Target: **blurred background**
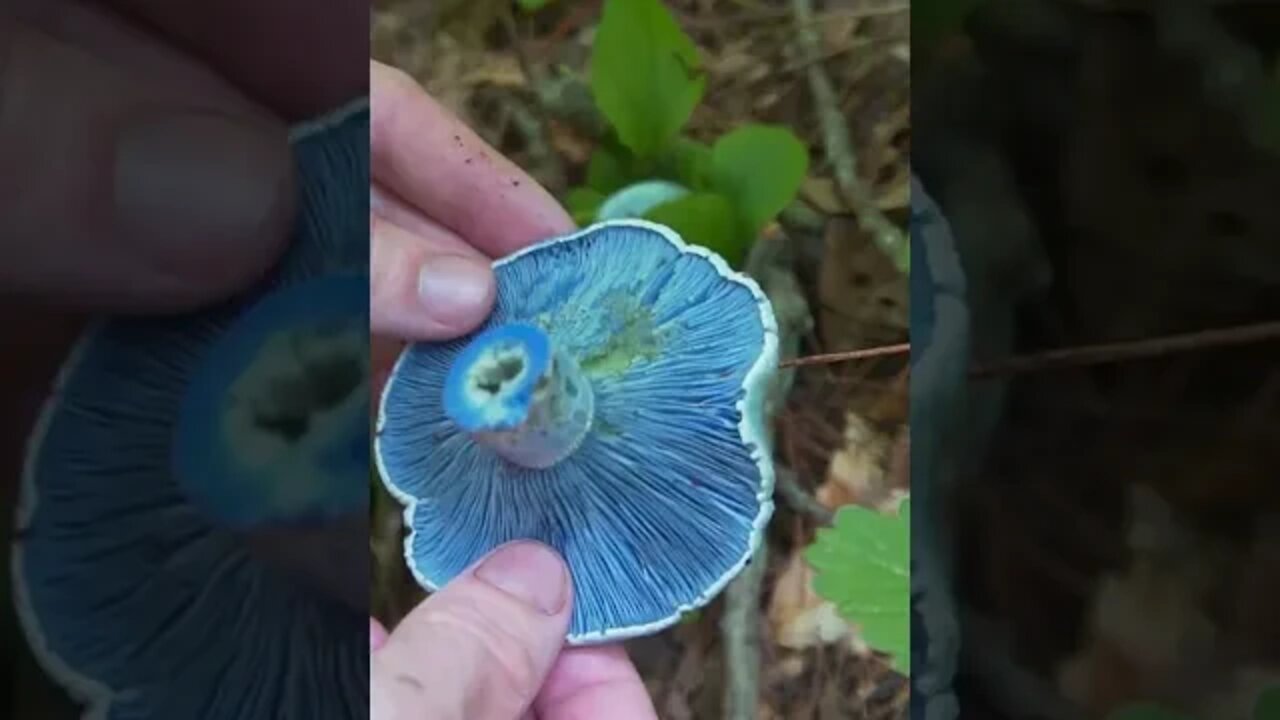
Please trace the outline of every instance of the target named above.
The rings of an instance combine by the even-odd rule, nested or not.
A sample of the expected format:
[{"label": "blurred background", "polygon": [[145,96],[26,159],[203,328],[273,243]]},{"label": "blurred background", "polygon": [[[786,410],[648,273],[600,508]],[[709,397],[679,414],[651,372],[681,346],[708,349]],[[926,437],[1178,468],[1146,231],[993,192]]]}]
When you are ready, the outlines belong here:
[{"label": "blurred background", "polygon": [[[705,79],[705,90],[682,129],[682,143],[705,148],[746,125],[766,125],[786,133],[803,157],[793,190],[759,232],[716,249],[762,282],[779,315],[784,355],[807,356],[903,343],[907,334],[908,282],[904,271],[910,133],[908,3],[900,0],[665,0],[662,4],[696,49],[690,73]],[[742,576],[720,598],[667,632],[628,643],[662,718],[782,718],[859,719],[904,717],[908,684],[830,601],[817,594],[805,552],[837,507],[854,504],[890,512],[906,491],[907,356],[899,349],[882,357],[805,365],[783,372],[771,401],[779,475],[778,510],[768,534],[767,561]],[[602,166],[617,153],[618,138],[592,96],[591,59],[605,4],[597,0],[378,0],[373,11],[373,56],[412,75],[432,94],[554,193],[585,225],[598,198],[635,177],[602,178]],[[374,613],[391,624],[423,597],[403,566],[399,507],[378,492],[372,541],[375,564]],[[779,173],[784,163],[760,151],[761,174]]]},{"label": "blurred background", "polygon": [[[959,683],[965,717],[1248,720],[1275,717],[1254,707],[1280,698],[1280,627],[1273,605],[1280,580],[1280,421],[1278,348],[1280,303],[1280,4],[1247,0],[1140,2],[1125,0],[987,0],[947,4],[920,0],[913,9],[912,166],[948,218],[967,277],[973,359],[985,378],[971,384],[965,458],[951,458],[962,474],[950,492],[964,647]],[[1056,362],[1039,353],[1066,348]]]}]

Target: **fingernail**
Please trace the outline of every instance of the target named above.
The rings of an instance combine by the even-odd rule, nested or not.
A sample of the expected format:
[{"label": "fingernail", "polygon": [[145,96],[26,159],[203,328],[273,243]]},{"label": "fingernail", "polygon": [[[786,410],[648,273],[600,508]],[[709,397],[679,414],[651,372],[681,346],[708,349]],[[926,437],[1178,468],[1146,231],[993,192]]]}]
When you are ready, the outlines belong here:
[{"label": "fingernail", "polygon": [[547,615],[554,615],[561,611],[566,600],[567,590],[567,570],[561,558],[547,546],[532,542],[518,542],[501,547],[483,561],[474,574],[477,579],[500,590]]},{"label": "fingernail", "polygon": [[436,319],[450,325],[483,315],[487,308],[493,285],[491,269],[487,263],[478,259],[455,255],[431,256],[419,271],[418,282],[418,295],[425,309]]},{"label": "fingernail", "polygon": [[222,253],[233,252],[249,243],[263,244],[263,232],[270,221],[288,222],[280,212],[290,186],[291,156],[285,131],[214,114],[179,113],[142,119],[122,129],[117,139],[115,165],[115,209],[123,240],[143,249],[162,261],[191,263],[210,256],[200,252],[207,248]]}]

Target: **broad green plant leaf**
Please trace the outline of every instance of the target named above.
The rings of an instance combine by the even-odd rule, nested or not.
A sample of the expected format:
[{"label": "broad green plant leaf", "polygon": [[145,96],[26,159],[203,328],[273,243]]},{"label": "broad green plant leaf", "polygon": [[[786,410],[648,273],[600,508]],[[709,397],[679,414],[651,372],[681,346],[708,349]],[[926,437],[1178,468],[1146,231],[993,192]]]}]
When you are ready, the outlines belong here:
[{"label": "broad green plant leaf", "polygon": [[633,161],[626,152],[625,148],[617,147],[610,143],[605,142],[595,148],[588,162],[587,173],[587,185],[593,189],[607,195],[624,187],[634,180],[641,179],[633,177]]},{"label": "broad green plant leaf", "polygon": [[528,13],[532,13],[540,10],[550,4],[554,0],[515,0],[520,9]]},{"label": "broad green plant leaf", "polygon": [[589,224],[593,221],[597,211],[606,198],[604,194],[592,187],[577,187],[570,190],[565,197],[565,206],[575,223],[581,226]]},{"label": "broad green plant leaf", "polygon": [[697,50],[691,39],[683,33],[670,13],[659,0],[606,0],[602,19],[597,30],[591,60],[591,88],[597,105],[613,127],[620,141],[641,159],[655,158],[680,131],[703,95],[706,80],[700,71]]},{"label": "broad green plant leaf", "polygon": [[796,196],[808,170],[808,152],[804,143],[789,130],[774,126],[747,124],[721,137],[712,147],[710,171],[712,188],[730,198],[734,205],[744,234],[753,240],[763,227],[787,206]]},{"label": "broad green plant leaf", "polygon": [[1254,720],[1280,720],[1280,686],[1274,686],[1268,688],[1261,693],[1254,708]]},{"label": "broad green plant leaf", "polygon": [[896,514],[884,514],[856,505],[843,506],[837,513],[832,527],[819,530],[814,543],[805,552],[805,558],[816,572],[813,586],[818,595],[834,604],[842,617],[858,626],[863,639],[874,648],[891,656],[895,669],[905,674],[910,673],[910,500],[905,500]]},{"label": "broad green plant leaf", "polygon": [[695,193],[656,206],[647,213],[644,218],[672,228],[687,242],[703,246],[721,255],[730,265],[739,266],[745,256],[745,245],[735,233],[735,225],[732,206],[725,197],[712,193]]},{"label": "broad green plant leaf", "polygon": [[658,170],[660,175],[672,178],[689,188],[696,190],[708,190],[711,183],[712,148],[703,143],[683,136],[677,138],[660,160]]},{"label": "broad green plant leaf", "polygon": [[920,47],[929,52],[946,38],[961,31],[969,16],[983,4],[986,0],[916,0],[911,6],[911,31],[913,47]]},{"label": "broad green plant leaf", "polygon": [[1253,133],[1257,143],[1267,150],[1273,153],[1280,153],[1280,80],[1267,83],[1257,100],[1257,106],[1254,112],[1255,116]]}]

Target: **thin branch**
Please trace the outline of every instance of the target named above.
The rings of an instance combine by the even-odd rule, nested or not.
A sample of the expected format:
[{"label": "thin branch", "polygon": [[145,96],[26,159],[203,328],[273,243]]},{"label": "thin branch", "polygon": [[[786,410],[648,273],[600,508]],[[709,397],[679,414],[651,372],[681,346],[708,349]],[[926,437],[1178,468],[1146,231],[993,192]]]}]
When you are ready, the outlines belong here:
[{"label": "thin branch", "polygon": [[[987,378],[1075,367],[1110,364],[1130,360],[1160,357],[1174,354],[1280,340],[1280,321],[1225,328],[1132,341],[1065,348],[1018,356],[978,366],[969,371],[972,378]],[[779,367],[792,367],[835,363],[908,353],[911,344],[904,343],[856,350],[799,357],[782,361]]]},{"label": "thin branch", "polygon": [[971,377],[984,378],[1082,366],[1110,364],[1127,360],[1159,357],[1178,353],[1280,340],[1280,322],[1268,322],[1259,324],[1218,329],[1133,341],[1067,348],[1015,357],[975,367],[971,372]]},{"label": "thin branch", "polygon": [[820,61],[822,50],[818,35],[814,28],[814,13],[811,0],[792,0],[792,11],[801,64],[807,63],[806,74],[823,132],[823,139],[827,160],[832,166],[836,182],[862,228],[873,237],[878,247],[888,255],[899,269],[905,272],[909,250],[907,237],[903,230],[887,218],[878,207],[872,194],[858,178],[856,159],[849,137],[849,130],[841,113],[835,90]]},{"label": "thin branch", "polygon": [[783,368],[836,363],[857,360],[896,355],[908,354],[910,350],[910,343],[902,343],[893,345],[880,346],[855,350],[804,356],[781,361],[778,365]]},{"label": "thin branch", "polygon": [[810,518],[819,525],[830,525],[834,518],[834,513],[824,505],[816,500],[811,494],[801,487],[794,472],[785,468],[776,469],[775,492],[785,503],[795,511]]}]

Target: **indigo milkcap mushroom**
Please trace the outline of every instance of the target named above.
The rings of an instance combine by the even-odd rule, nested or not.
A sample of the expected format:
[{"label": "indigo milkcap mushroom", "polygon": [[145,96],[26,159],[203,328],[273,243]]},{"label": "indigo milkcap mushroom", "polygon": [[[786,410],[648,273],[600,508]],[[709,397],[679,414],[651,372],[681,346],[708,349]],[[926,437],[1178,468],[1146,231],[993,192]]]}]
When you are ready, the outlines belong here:
[{"label": "indigo milkcap mushroom", "polygon": [[912,258],[910,328],[912,342],[910,403],[912,487],[914,511],[911,544],[912,607],[911,612],[913,670],[912,676],[911,717],[926,720],[955,720],[960,710],[952,687],[959,650],[959,631],[951,583],[951,562],[945,550],[950,545],[940,502],[950,484],[963,447],[957,441],[963,423],[969,352],[969,320],[965,297],[965,279],[948,223],[920,181],[912,175],[910,237]]},{"label": "indigo milkcap mushroom", "polygon": [[39,419],[26,456],[13,565],[16,606],[29,643],[46,672],[88,706],[89,717],[162,718],[357,717],[368,712],[367,527],[369,445],[368,324],[368,108],[364,100],[292,132],[299,200],[293,237],[281,260],[256,288],[216,306],[181,317],[110,319],[87,332],[63,368]]},{"label": "indigo milkcap mushroom", "polygon": [[690,190],[682,185],[664,180],[647,180],[627,186],[608,196],[597,210],[596,219],[600,221],[615,220],[630,218],[640,218],[653,208],[664,203],[679,199],[690,194]]},{"label": "indigo milkcap mushroom", "polygon": [[383,391],[376,432],[375,461],[388,491],[406,506],[405,561],[418,582],[430,591],[439,588],[493,548],[515,539],[538,539],[562,553],[570,568],[576,593],[567,643],[592,644],[657,632],[713,598],[750,560],[772,511],[773,465],[764,430],[763,404],[766,387],[777,366],[778,340],[773,310],[757,285],[707,250],[686,244],[669,228],[637,219],[603,223],[535,245],[495,263],[498,294],[492,315],[472,335],[455,341],[412,344],[399,358]]}]

